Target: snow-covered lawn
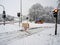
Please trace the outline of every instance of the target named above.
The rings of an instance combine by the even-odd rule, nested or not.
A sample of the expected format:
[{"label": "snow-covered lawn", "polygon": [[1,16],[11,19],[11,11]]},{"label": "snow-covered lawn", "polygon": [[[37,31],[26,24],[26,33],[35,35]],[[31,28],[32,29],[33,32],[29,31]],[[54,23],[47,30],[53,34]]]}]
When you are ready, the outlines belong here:
[{"label": "snow-covered lawn", "polygon": [[49,28],[43,29],[45,30],[37,33],[24,38],[11,41],[8,45],[60,45],[60,25],[58,25],[58,34],[56,35],[54,35],[54,28]]},{"label": "snow-covered lawn", "polygon": [[19,25],[17,24],[7,24],[4,26],[5,25],[0,25],[0,33],[11,32],[12,31],[16,31],[20,29],[21,30],[22,28],[21,26],[19,29]]},{"label": "snow-covered lawn", "polygon": [[[10,32],[13,31],[22,30],[22,25],[20,22],[20,26],[19,28],[19,23],[10,23],[12,24],[7,24],[4,26],[5,25],[0,25],[0,33]],[[32,22],[28,22],[29,24],[29,29],[34,28],[40,28],[38,27],[43,28],[49,28],[54,27],[54,23],[53,25],[48,23],[38,24],[37,24],[33,22],[31,23]],[[26,21],[22,22],[22,23],[26,23],[28,21]],[[52,26],[51,27],[51,25],[52,25]]]},{"label": "snow-covered lawn", "polygon": [[32,22],[28,22],[30,27],[29,28],[26,33],[26,31],[19,31],[22,29],[22,25],[20,25],[20,29],[18,23],[12,24],[7,24],[4,26],[5,25],[0,25],[0,45],[60,45],[60,29],[59,31],[60,27],[60,24],[58,24],[58,35],[56,37],[54,34],[55,28],[55,24],[50,23],[36,24],[34,22],[30,23]]}]

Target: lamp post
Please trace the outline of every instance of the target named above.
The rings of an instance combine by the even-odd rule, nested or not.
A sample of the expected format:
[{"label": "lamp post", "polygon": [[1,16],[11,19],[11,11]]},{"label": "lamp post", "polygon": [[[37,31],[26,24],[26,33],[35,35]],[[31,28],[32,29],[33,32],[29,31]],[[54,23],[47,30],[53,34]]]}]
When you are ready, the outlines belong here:
[{"label": "lamp post", "polygon": [[4,26],[5,24],[5,20],[6,16],[5,7],[2,5],[0,5],[3,9],[3,13],[2,17],[4,20]]},{"label": "lamp post", "polygon": [[22,21],[22,0],[20,0],[20,10],[21,14],[20,12],[21,18],[21,23]]}]

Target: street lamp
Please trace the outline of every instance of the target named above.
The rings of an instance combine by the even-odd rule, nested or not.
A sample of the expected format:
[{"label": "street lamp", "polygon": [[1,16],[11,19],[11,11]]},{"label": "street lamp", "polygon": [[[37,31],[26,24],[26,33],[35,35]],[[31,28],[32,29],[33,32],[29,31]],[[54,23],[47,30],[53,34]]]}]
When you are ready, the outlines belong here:
[{"label": "street lamp", "polygon": [[2,5],[0,5],[3,9],[3,13],[2,17],[4,20],[4,24],[5,26],[5,22],[6,16],[5,7]]},{"label": "street lamp", "polygon": [[0,5],[3,9],[3,11],[5,11],[5,7],[2,5]]}]

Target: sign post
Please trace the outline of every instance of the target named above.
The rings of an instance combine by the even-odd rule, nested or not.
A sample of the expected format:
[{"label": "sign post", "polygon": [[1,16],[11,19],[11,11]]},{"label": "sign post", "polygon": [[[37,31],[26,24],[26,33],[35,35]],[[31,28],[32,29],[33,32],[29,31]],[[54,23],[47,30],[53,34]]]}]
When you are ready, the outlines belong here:
[{"label": "sign post", "polygon": [[58,13],[58,9],[55,9],[53,12],[53,14],[55,18],[56,22],[55,27],[55,35],[57,35],[57,21]]},{"label": "sign post", "polygon": [[4,10],[3,12],[3,16],[2,17],[4,20],[4,26],[5,24],[6,14]]},{"label": "sign post", "polygon": [[17,13],[17,15],[19,18],[19,28],[20,26],[20,13]]}]

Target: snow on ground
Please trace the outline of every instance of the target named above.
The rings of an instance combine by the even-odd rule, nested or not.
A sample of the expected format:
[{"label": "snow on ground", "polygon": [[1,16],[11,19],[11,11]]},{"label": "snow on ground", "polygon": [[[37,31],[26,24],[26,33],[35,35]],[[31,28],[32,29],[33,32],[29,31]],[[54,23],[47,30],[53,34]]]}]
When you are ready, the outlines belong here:
[{"label": "snow on ground", "polygon": [[[5,25],[0,25],[0,33],[9,32],[13,31],[22,30],[22,25],[20,23],[20,27],[19,28],[19,23],[14,23],[16,24],[13,23],[11,24],[7,24],[4,26]],[[38,24],[37,24],[33,22],[31,23],[32,22],[28,22],[29,24],[29,29],[32,28],[37,28],[38,27],[42,28],[46,28],[50,27],[49,28],[54,26],[55,25],[51,26],[52,25],[48,23]],[[25,21],[21,23],[25,23],[28,21]],[[50,26],[48,26],[48,25],[49,25]]]},{"label": "snow on ground", "polygon": [[[28,27],[33,28],[33,27],[41,27],[42,28],[42,27],[51,27],[52,26],[53,27],[54,25],[53,23],[50,24],[50,23],[43,23],[43,24],[38,24],[33,22],[25,21],[21,23],[29,23],[31,25]],[[52,24],[53,24],[53,25]],[[49,25],[49,26],[48,26]]]},{"label": "snow on ground", "polygon": [[20,29],[21,30],[22,28],[21,26],[19,29],[19,25],[17,24],[13,25],[15,24],[7,24],[4,26],[5,25],[0,25],[0,33],[8,32],[15,31],[16,31]]},{"label": "snow on ground", "polygon": [[20,39],[11,41],[8,45],[60,45],[60,32],[59,28],[60,30],[60,25],[58,25],[58,34],[56,35],[54,35],[54,28],[50,28],[44,29],[44,31],[39,32],[30,36]]},{"label": "snow on ground", "polygon": [[[50,23],[36,24],[33,22],[28,22],[30,26],[29,28],[36,28],[37,29],[28,29],[27,32],[23,31],[20,31],[22,28],[20,24],[20,29],[18,23],[12,24],[6,24],[5,26],[1,25],[0,26],[0,45],[60,45],[60,32],[59,28],[60,30],[60,25],[58,23],[58,35],[56,36],[54,35],[55,27],[54,29],[55,25]],[[38,28],[35,27],[40,27]],[[9,33],[4,33],[7,32]],[[24,22],[23,21],[23,23],[24,23]]]}]

